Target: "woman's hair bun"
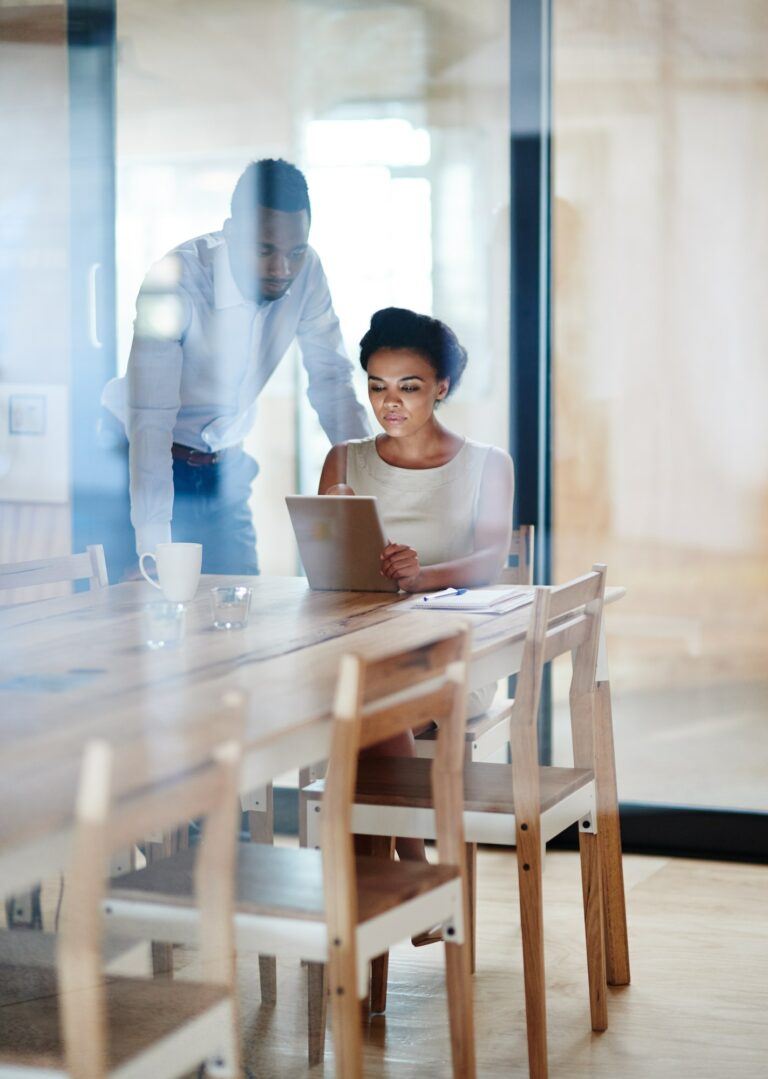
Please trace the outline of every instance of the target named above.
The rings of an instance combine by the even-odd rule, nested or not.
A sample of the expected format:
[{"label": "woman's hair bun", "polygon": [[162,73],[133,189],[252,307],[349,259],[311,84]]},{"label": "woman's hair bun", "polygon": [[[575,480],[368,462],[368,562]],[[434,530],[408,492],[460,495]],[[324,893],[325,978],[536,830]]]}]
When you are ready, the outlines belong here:
[{"label": "woman's hair bun", "polygon": [[388,307],[375,312],[371,318],[370,326],[360,343],[360,364],[366,371],[371,355],[382,349],[406,349],[419,353],[432,366],[438,379],[448,378],[450,382],[449,395],[457,387],[467,362],[467,352],[460,344],[454,332],[442,321],[404,308]]}]

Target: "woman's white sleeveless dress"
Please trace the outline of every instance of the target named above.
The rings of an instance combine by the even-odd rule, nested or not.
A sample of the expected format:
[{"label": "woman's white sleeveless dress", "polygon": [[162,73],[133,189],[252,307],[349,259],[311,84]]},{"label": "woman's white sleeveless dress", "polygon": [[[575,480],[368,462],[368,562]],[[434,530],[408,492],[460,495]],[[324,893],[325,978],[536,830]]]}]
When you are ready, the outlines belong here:
[{"label": "woman's white sleeveless dress", "polygon": [[[387,539],[407,545],[417,551],[422,567],[459,559],[472,553],[481,482],[490,447],[467,439],[453,459],[443,465],[425,469],[405,469],[388,464],[377,453],[375,437],[352,441],[347,444],[347,482],[356,494],[376,496]],[[468,717],[479,715],[488,708],[497,689],[495,684],[469,693]]]}]

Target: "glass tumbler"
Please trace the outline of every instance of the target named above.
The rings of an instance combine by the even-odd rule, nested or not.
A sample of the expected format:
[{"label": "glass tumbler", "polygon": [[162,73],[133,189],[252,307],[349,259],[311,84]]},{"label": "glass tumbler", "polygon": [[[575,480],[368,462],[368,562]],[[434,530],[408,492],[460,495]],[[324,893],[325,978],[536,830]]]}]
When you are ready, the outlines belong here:
[{"label": "glass tumbler", "polygon": [[224,586],[211,589],[211,597],[213,620],[213,626],[217,629],[232,629],[243,628],[247,625],[248,621],[252,589],[246,586]]},{"label": "glass tumbler", "polygon": [[184,604],[167,601],[158,601],[146,604],[144,608],[145,643],[152,650],[175,647],[184,638],[186,609]]}]

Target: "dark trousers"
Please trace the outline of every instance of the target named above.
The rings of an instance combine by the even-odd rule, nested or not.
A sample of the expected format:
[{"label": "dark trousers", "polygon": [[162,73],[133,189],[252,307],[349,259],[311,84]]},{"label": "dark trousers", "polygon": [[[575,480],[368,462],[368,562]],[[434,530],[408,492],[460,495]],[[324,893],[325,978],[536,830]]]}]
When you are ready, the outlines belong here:
[{"label": "dark trousers", "polygon": [[259,470],[256,461],[241,450],[232,450],[223,455],[219,463],[207,465],[193,465],[181,460],[173,460],[174,500],[172,522],[172,539],[176,542],[197,542],[203,545],[202,573],[245,575],[259,574],[255,532],[248,502],[252,483]]},{"label": "dark trousers", "polygon": [[[199,542],[203,544],[203,572],[242,575],[259,574],[255,533],[248,503],[252,483],[259,470],[257,463],[242,450],[233,449],[223,455],[216,465],[193,466],[183,461],[173,460],[174,501],[171,538],[176,541]],[[127,485],[128,442],[122,425],[104,408],[99,426],[99,442],[102,452],[122,455],[125,460],[119,488],[111,492],[99,491],[92,505],[80,511],[87,515],[86,542],[104,544],[109,578],[112,583],[120,581],[126,572],[136,567],[135,535],[131,524]]]}]

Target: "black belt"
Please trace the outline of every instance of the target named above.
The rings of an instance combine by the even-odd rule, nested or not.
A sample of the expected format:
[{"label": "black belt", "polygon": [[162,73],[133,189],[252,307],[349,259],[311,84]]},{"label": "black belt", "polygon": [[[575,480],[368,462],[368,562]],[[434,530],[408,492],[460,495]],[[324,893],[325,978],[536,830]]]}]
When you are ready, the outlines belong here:
[{"label": "black belt", "polygon": [[240,444],[214,452],[205,452],[173,442],[171,449],[173,459],[183,461],[193,467],[200,467],[218,464],[225,456],[242,449]]}]

